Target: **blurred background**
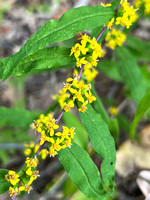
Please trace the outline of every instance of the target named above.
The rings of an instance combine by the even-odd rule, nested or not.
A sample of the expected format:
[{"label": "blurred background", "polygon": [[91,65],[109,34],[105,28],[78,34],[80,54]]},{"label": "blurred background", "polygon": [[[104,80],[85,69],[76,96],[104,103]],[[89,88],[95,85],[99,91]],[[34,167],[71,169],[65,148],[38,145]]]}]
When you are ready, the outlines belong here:
[{"label": "blurred background", "polygon": [[[73,68],[65,68],[55,71],[46,70],[39,73],[30,74],[25,76],[10,78],[0,85],[0,106],[4,107],[13,108],[26,109],[33,113],[29,116],[20,115],[20,117],[26,117],[24,125],[20,124],[12,127],[10,120],[15,118],[14,113],[9,113],[10,121],[1,118],[0,127],[0,168],[4,168],[11,169],[16,171],[21,168],[25,160],[24,151],[24,142],[36,141],[36,137],[34,134],[34,130],[30,129],[30,124],[39,114],[48,110],[54,110],[49,106],[56,105],[52,97],[55,94],[62,88],[67,77],[72,76]],[[118,120],[119,126],[119,138],[116,143],[117,152],[116,177],[117,188],[113,199],[124,200],[144,200],[145,198],[137,183],[138,174],[142,169],[150,170],[150,123],[147,118],[143,118],[138,127],[139,137],[139,143],[135,142],[134,144],[129,141],[129,127],[135,113],[136,105],[133,100],[126,98],[125,93],[126,89],[123,83],[115,80],[109,76],[105,72],[100,70],[95,82],[95,88],[110,116],[109,109],[112,106],[119,108]],[[10,0],[0,0],[0,58],[8,57],[18,52],[28,39],[43,25],[51,19],[58,19],[69,9],[87,5],[91,6],[100,5],[100,3],[107,3],[112,2],[107,0],[102,1],[98,0]],[[26,200],[61,200],[89,200],[85,196],[80,193],[64,171],[62,166],[57,158],[47,158],[41,161],[39,166],[40,176],[33,184],[33,189],[30,194],[25,194],[19,199]],[[145,41],[150,41],[150,20],[147,18],[142,18],[132,31],[132,35]],[[78,34],[76,37],[67,41],[58,44],[64,46],[71,48],[74,44],[79,36]],[[150,62],[143,68],[143,75],[150,81]],[[88,151],[96,164],[98,165],[99,159],[88,143]],[[9,193],[0,195],[0,199],[5,200],[9,200]],[[106,58],[111,57],[112,53],[108,48]],[[150,183],[146,187],[147,191],[150,192]]]}]

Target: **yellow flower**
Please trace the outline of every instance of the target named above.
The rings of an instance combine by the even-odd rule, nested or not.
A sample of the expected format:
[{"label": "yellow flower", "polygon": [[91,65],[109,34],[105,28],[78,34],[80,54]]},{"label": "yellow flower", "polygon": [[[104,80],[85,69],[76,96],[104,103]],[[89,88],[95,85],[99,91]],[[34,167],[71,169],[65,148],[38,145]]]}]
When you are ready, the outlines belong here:
[{"label": "yellow flower", "polygon": [[48,131],[50,132],[50,136],[53,136],[54,134],[54,130],[59,128],[59,125],[55,124],[56,120],[53,118],[51,118],[47,124]]},{"label": "yellow flower", "polygon": [[88,101],[85,101],[79,109],[78,107],[79,112],[85,112],[87,108],[86,105],[87,103],[88,105]]},{"label": "yellow flower", "polygon": [[17,175],[16,172],[11,170],[10,170],[6,176],[5,174],[5,178],[9,183],[9,180],[11,184],[14,185],[15,185],[20,181],[18,173]]},{"label": "yellow flower", "polygon": [[35,168],[36,167],[38,163],[38,159],[32,158],[27,157],[26,160],[27,167],[34,167]]},{"label": "yellow flower", "polygon": [[63,107],[66,112],[69,112],[70,108],[73,107],[74,107],[74,103],[71,99],[71,101],[68,102],[70,103],[67,103],[65,102]]},{"label": "yellow flower", "polygon": [[20,191],[24,191],[30,193],[31,190],[33,189],[32,186],[31,186],[28,184],[25,185],[20,187],[19,190]]},{"label": "yellow flower", "polygon": [[54,157],[57,153],[58,152],[54,150],[53,146],[51,146],[49,150],[49,153],[50,157]]},{"label": "yellow flower", "polygon": [[74,127],[71,127],[69,131],[71,139],[75,138],[74,137],[75,131],[74,133],[75,129]]},{"label": "yellow flower", "polygon": [[109,108],[108,111],[110,114],[114,116],[115,115],[118,113],[117,107],[113,106]]},{"label": "yellow flower", "polygon": [[91,103],[96,100],[96,97],[92,95],[91,91],[89,89],[89,92],[86,92],[85,95],[86,96],[89,103]]},{"label": "yellow flower", "polygon": [[76,99],[81,102],[84,102],[84,99],[82,95],[81,94],[81,90],[78,90],[80,91],[75,90],[73,98],[73,101],[75,101],[75,99]]},{"label": "yellow flower", "polygon": [[126,38],[126,35],[122,32],[118,30],[114,29],[112,29],[112,31],[107,34],[105,39],[106,41],[106,46],[110,47],[111,49],[115,49],[116,46],[123,46],[121,45],[125,42]]},{"label": "yellow flower", "polygon": [[82,64],[86,64],[87,62],[85,59],[85,57],[80,58],[82,59],[77,59],[76,65],[77,67],[81,67]]},{"label": "yellow flower", "polygon": [[111,29],[114,22],[114,17],[111,19],[112,20],[107,23],[106,22],[106,26],[110,29]]},{"label": "yellow flower", "polygon": [[110,7],[112,5],[110,3],[108,4],[101,3],[101,6],[106,7]]},{"label": "yellow flower", "polygon": [[138,16],[137,17],[136,11],[139,9],[134,9],[132,5],[131,7],[130,4],[126,1],[128,0],[121,0],[121,8],[119,9],[122,9],[122,15],[116,18],[116,25],[120,25],[119,24],[122,26],[127,28],[128,29],[132,24],[132,23],[136,21]]},{"label": "yellow flower", "polygon": [[83,74],[86,78],[88,82],[90,82],[95,79],[96,75],[97,77],[98,71],[96,69],[92,68],[90,69],[84,69]]},{"label": "yellow flower", "polygon": [[14,188],[13,187],[9,187],[9,193],[10,197],[14,198],[18,193],[19,192],[18,187]]}]

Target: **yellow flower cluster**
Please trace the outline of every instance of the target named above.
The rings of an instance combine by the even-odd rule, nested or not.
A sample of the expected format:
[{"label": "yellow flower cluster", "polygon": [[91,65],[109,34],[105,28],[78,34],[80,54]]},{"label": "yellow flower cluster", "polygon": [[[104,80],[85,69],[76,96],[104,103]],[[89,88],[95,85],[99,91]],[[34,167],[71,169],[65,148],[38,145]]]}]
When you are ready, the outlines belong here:
[{"label": "yellow flower cluster", "polygon": [[[40,146],[39,144],[34,145],[36,144],[34,142],[30,142],[30,144],[25,143],[24,145],[25,147],[24,153],[26,156],[30,156],[31,157],[36,153]],[[39,154],[40,157],[42,157],[40,158],[44,160],[44,158],[45,160],[48,154],[46,149],[42,149]]]},{"label": "yellow flower cluster", "polygon": [[146,15],[150,14],[150,0],[136,0],[134,3],[135,7],[138,8],[143,6],[144,8],[144,14]]},{"label": "yellow flower cluster", "polygon": [[29,193],[31,191],[32,187],[31,185],[34,180],[39,176],[39,171],[36,171],[36,168],[38,163],[38,159],[32,158],[27,157],[26,160],[26,164],[23,169],[22,172],[18,173],[14,172],[15,171],[10,170],[7,175],[5,175],[6,180],[11,183],[12,186],[9,187],[9,193],[12,198],[13,198],[17,195],[22,191],[28,192]]},{"label": "yellow flower cluster", "polygon": [[53,157],[57,154],[57,152],[64,148],[72,146],[71,145],[71,141],[74,137],[74,132],[75,128],[73,128],[73,127],[69,129],[69,128],[65,126],[61,127],[63,128],[63,131],[61,132],[56,132],[55,134],[55,130],[59,128],[59,125],[56,124],[56,120],[52,117],[52,114],[50,114],[46,116],[42,114],[38,120],[34,122],[35,126],[35,128],[41,135],[40,145],[43,145],[46,141],[49,142],[49,151],[45,150],[47,149],[43,150],[45,151],[44,153],[48,154]]},{"label": "yellow flower cluster", "polygon": [[[60,103],[60,99],[62,100],[60,104],[60,105],[66,112],[70,111],[71,108],[74,107],[75,103],[75,101],[78,107],[79,112],[85,112],[87,108],[86,105],[87,103],[91,103],[97,99],[92,95],[92,94],[90,90],[91,89],[91,85],[89,84],[85,84],[83,80],[79,81],[77,79],[78,75],[76,73],[74,76],[74,80],[73,78],[69,78],[67,79],[65,85],[64,83],[64,88],[61,90],[65,93],[62,94],[64,95],[68,93],[73,98],[71,98],[67,100],[60,97],[59,101]],[[95,73],[97,73],[93,71],[93,77],[95,77]],[[86,74],[89,79],[91,79],[91,76],[88,77],[88,74]],[[84,71],[83,75],[84,73],[88,71]],[[87,69],[85,70],[89,70],[91,69]]]},{"label": "yellow flower cluster", "polygon": [[112,30],[110,33],[109,31],[105,39],[106,41],[106,46],[112,48],[110,49],[115,49],[116,46],[123,46],[121,45],[125,42],[126,38],[126,35],[122,32],[116,29],[112,29]]},{"label": "yellow flower cluster", "polygon": [[131,24],[137,20],[138,16],[136,13],[136,11],[139,9],[134,9],[134,7],[129,5],[131,4],[126,1],[128,0],[121,0],[121,6],[118,13],[119,13],[120,16],[116,18],[116,25],[120,25],[119,24],[122,26],[127,28],[127,29],[131,27],[129,26],[133,25]]},{"label": "yellow flower cluster", "polygon": [[96,38],[91,39],[90,37],[85,34],[86,35],[81,35],[81,44],[77,43],[76,43],[74,47],[72,47],[70,55],[70,57],[73,53],[76,59],[76,66],[80,68],[83,63],[85,66],[85,68],[90,68],[96,66],[97,66],[97,59],[103,57],[105,53],[100,44],[97,43]]}]

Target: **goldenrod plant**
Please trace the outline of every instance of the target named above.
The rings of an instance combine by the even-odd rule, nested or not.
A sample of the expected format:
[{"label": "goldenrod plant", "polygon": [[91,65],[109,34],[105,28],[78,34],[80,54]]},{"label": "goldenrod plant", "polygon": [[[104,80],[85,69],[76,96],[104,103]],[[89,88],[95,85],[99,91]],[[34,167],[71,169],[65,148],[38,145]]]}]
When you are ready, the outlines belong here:
[{"label": "goldenrod plant", "polygon": [[[136,59],[132,55],[126,46],[130,46],[129,40],[131,41],[129,34],[131,27],[140,19],[139,11],[144,8],[144,14],[150,14],[150,2],[145,0],[137,0],[133,6],[126,0],[115,0],[110,4],[103,4],[93,7],[85,6],[69,10],[57,21],[52,19],[38,30],[15,55],[0,60],[0,78],[4,81],[9,77],[21,76],[33,71],[43,69],[58,69],[67,65],[71,66],[76,65],[72,76],[67,78],[61,90],[51,98],[55,100],[61,111],[54,116],[53,112],[42,114],[36,119],[32,121],[32,117],[27,113],[32,128],[35,129],[35,134],[40,134],[40,140],[39,144],[34,142],[26,143],[24,153],[26,157],[24,166],[16,172],[12,170],[0,169],[0,192],[1,194],[9,190],[10,197],[14,200],[24,191],[29,193],[33,189],[32,182],[40,176],[39,170],[37,169],[39,162],[49,156],[52,158],[57,156],[64,167],[68,174],[81,192],[91,199],[97,200],[108,199],[112,199],[115,191],[115,181],[114,183],[116,154],[115,143],[116,136],[118,133],[118,123],[117,118],[119,115],[119,109],[115,106],[111,106],[108,110],[109,116],[106,111],[94,88],[94,80],[98,73],[99,68],[104,70],[108,76],[112,78],[111,70],[116,70],[118,74],[113,77],[125,83],[129,90],[130,96],[138,103],[142,100],[148,88],[145,86],[140,69],[137,65]],[[99,170],[85,149],[74,141],[77,127],[75,125],[69,126],[65,125],[60,127],[60,121],[64,115],[69,113],[75,107],[77,107],[81,121],[89,136],[92,147],[101,158]],[[71,49],[64,47],[50,45],[60,41],[63,41],[73,37],[80,32],[82,32],[78,41]],[[111,61],[102,60],[107,51],[107,47],[113,50],[118,62],[115,64]],[[88,35],[90,33],[82,33],[91,30],[94,37]],[[136,73],[136,77],[130,77],[129,73],[132,74]],[[107,63],[110,63],[108,71]],[[24,112],[22,112],[22,118],[24,118]],[[130,78],[127,80],[128,74]]]}]

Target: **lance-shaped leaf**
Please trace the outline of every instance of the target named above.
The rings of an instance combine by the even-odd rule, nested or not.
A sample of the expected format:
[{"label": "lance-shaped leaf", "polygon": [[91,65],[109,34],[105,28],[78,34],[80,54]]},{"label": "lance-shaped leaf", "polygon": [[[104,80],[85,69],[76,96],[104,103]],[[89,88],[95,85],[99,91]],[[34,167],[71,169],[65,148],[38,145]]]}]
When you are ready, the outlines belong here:
[{"label": "lance-shaped leaf", "polygon": [[73,181],[82,192],[83,193],[88,197],[89,197],[94,200],[98,200],[100,199],[102,200],[107,199],[110,194],[111,193],[106,193],[105,188],[104,190],[102,182],[100,178],[100,174],[96,166],[91,159],[86,151],[79,146],[75,143],[73,141],[71,148],[67,148],[60,151],[58,154],[59,159],[63,165],[65,169]]},{"label": "lance-shaped leaf", "polygon": [[9,170],[4,169],[0,169],[0,194],[5,193],[7,190],[8,192],[9,187],[11,184],[5,179],[5,175],[9,173],[8,172]]},{"label": "lance-shaped leaf", "polygon": [[[25,74],[31,71],[32,70],[39,70],[46,69],[57,70],[61,67],[68,65],[72,66],[74,64],[75,60],[76,59],[72,56],[69,56],[70,52],[70,48],[55,46],[57,47],[45,48],[43,49],[38,51],[30,56],[27,57],[23,59],[19,62],[18,63],[14,69],[12,74],[10,75],[13,76],[17,76]],[[3,73],[5,68],[3,67],[2,66],[0,73],[0,78],[4,77],[3,76]],[[9,58],[9,59],[13,59],[13,56]],[[3,64],[0,62],[1,66]],[[4,63],[3,65],[4,67]],[[2,60],[3,62],[3,59]],[[6,64],[6,61],[5,62]]]},{"label": "lance-shaped leaf", "polygon": [[142,75],[138,65],[137,64],[135,58],[131,55],[129,51],[123,47],[117,47],[115,51],[116,54],[118,58],[119,65],[117,65],[118,69],[123,80],[126,84],[128,88],[131,93],[133,100],[134,98],[137,103],[142,99],[146,92],[146,87],[144,84]]},{"label": "lance-shaped leaf", "polygon": [[138,123],[142,117],[148,110],[150,107],[150,90],[143,98],[139,104],[137,108],[135,116],[130,128],[130,139],[133,139],[135,130]]},{"label": "lance-shaped leaf", "polygon": [[29,126],[38,115],[40,113],[33,113],[29,111],[21,109],[16,108],[12,108],[0,107],[0,124],[3,125],[10,125],[18,127],[22,127]]},{"label": "lance-shaped leaf", "polygon": [[3,80],[7,79],[12,73],[15,68],[20,61],[26,57],[30,56],[37,51],[38,51],[56,42],[66,40],[72,37],[76,34],[81,31],[87,31],[99,26],[100,26],[108,22],[114,15],[114,10],[113,12],[111,8],[106,8],[99,6],[92,7],[86,6],[85,7],[81,7],[69,10],[57,21],[55,20],[51,20],[44,25],[44,26],[39,29],[39,31],[34,34],[21,49],[18,53],[13,56],[12,59],[8,60],[3,75]]},{"label": "lance-shaped leaf", "polygon": [[111,188],[113,188],[114,184],[115,163],[116,157],[116,152],[115,147],[114,140],[110,133],[107,125],[103,119],[102,121],[101,115],[96,112],[92,107],[92,106],[88,104],[87,107],[88,108],[85,113],[80,113],[81,120],[88,133],[90,137],[91,143],[96,152],[100,155],[103,160],[102,161],[101,168],[102,178],[105,185]]}]

